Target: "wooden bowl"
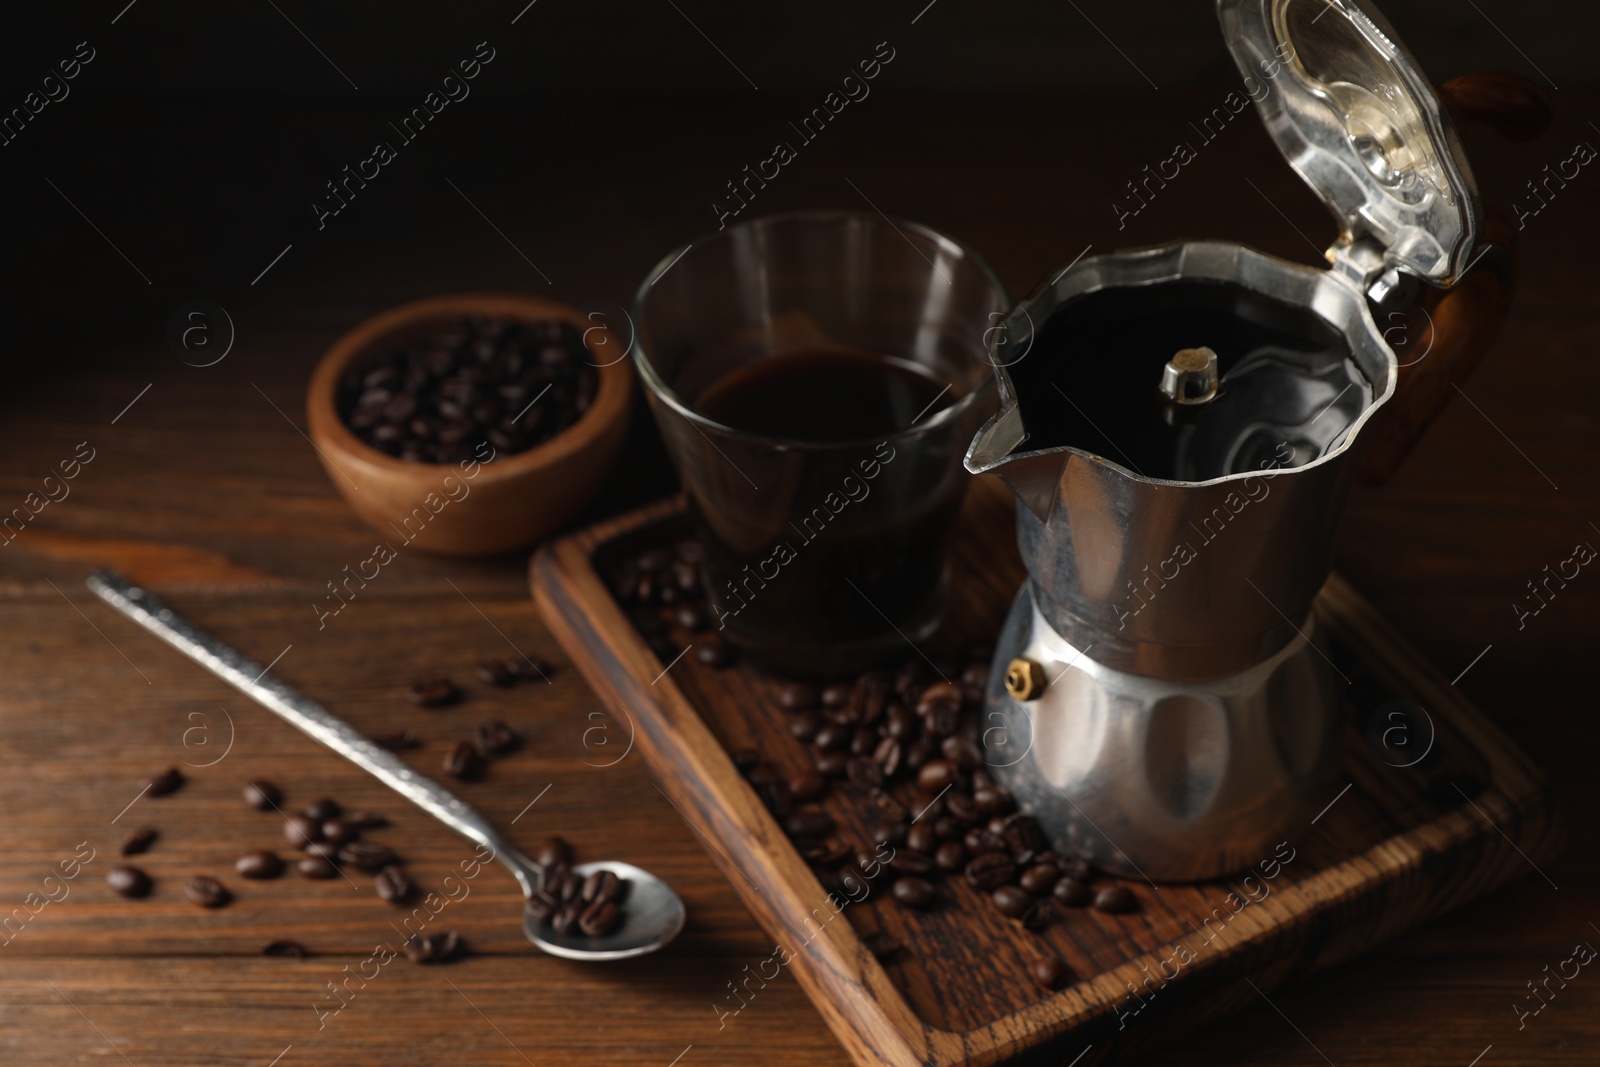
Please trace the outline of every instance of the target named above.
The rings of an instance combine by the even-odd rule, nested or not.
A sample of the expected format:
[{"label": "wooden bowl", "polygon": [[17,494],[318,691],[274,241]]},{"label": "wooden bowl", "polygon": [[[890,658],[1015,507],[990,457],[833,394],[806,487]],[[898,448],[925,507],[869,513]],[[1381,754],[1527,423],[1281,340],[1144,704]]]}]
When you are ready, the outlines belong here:
[{"label": "wooden bowl", "polygon": [[309,435],[331,480],[349,504],[398,551],[403,543],[430,553],[455,556],[489,555],[526,547],[562,527],[593,498],[613,466],[624,440],[632,398],[631,361],[620,357],[599,368],[599,384],[591,407],[572,425],[534,449],[482,463],[433,464],[401,461],[367,445],[342,421],[336,406],[339,387],[347,371],[439,334],[469,314],[522,322],[567,321],[579,326],[593,351],[620,353],[623,348],[602,328],[568,305],[516,294],[453,294],[407,303],[366,320],[333,343],[312,375],[307,396]]}]

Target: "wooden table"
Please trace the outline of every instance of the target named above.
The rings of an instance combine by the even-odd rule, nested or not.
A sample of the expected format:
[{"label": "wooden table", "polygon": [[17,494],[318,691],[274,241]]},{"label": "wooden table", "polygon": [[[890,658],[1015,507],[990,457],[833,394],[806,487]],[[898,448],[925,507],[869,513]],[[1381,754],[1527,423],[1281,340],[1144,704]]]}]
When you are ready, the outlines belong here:
[{"label": "wooden table", "polygon": [[[712,1004],[770,946],[632,755],[607,768],[623,739],[570,667],[544,685],[491,691],[471,677],[477,660],[520,650],[563,661],[527,597],[523,557],[460,563],[406,551],[321,630],[312,606],[375,542],[326,481],[303,435],[303,385],[317,355],[344,327],[381,308],[425,293],[490,286],[623,302],[657,256],[715,223],[708,202],[781,128],[784,107],[552,108],[539,116],[465,104],[320,233],[305,205],[383,120],[382,111],[215,111],[175,104],[147,115],[89,102],[38,135],[3,181],[20,219],[16,242],[35,282],[13,292],[0,504],[9,511],[86,440],[94,455],[69,488],[0,549],[0,814],[0,916],[52,895],[0,948],[0,1063],[260,1064],[840,1064],[844,1057],[794,983],[780,979],[723,1029]],[[1600,577],[1584,572],[1520,630],[1511,604],[1579,541],[1600,542],[1600,442],[1590,345],[1600,345],[1592,259],[1600,180],[1585,171],[1525,228],[1523,293],[1491,357],[1391,486],[1354,496],[1340,558],[1341,570],[1550,772],[1572,827],[1567,853],[1528,877],[1358,961],[1312,977],[1159,1055],[1169,1064],[1592,1064],[1600,1054],[1600,976],[1584,971],[1520,1029],[1513,1007],[1582,940],[1600,945],[1593,669]],[[1019,294],[1078,253],[1189,236],[1225,236],[1308,262],[1332,228],[1251,119],[1237,124],[1119,232],[1111,202],[1226,92],[1226,88],[1161,92],[1159,106],[1122,99],[941,104],[883,97],[853,109],[765,189],[753,209],[868,205],[933,224],[984,249]],[[323,794],[391,817],[390,841],[428,889],[471,852],[461,840],[92,600],[81,581],[93,565],[113,565],[366,730],[410,728],[425,740],[415,765],[435,774],[445,745],[491,714],[511,720],[527,744],[462,793],[525,844],[560,830],[587,856],[627,858],[670,879],[689,905],[690,925],[671,949],[645,961],[591,968],[541,956],[521,938],[513,882],[486,869],[439,919],[471,944],[471,957],[444,968],[387,963],[331,1016],[327,990],[396,936],[397,912],[358,880],[245,882],[230,871],[238,853],[279,843],[280,819],[245,807],[239,788],[256,776],[280,782],[295,806]],[[1470,138],[1484,189],[1502,199],[1585,136],[1599,100],[1562,94],[1557,131],[1528,146]],[[239,330],[235,349],[215,367],[186,367],[162,342],[168,315],[195,296],[226,306]],[[669,486],[658,446],[642,423],[596,515],[644,501]],[[104,885],[124,831],[148,823],[163,833],[143,864],[158,881],[151,900],[123,901]],[[408,704],[405,684],[435,670],[468,684],[467,702],[435,713]],[[239,898],[222,911],[201,911],[181,898],[182,879],[204,871],[222,876]],[[174,796],[135,799],[145,778],[164,767],[204,764]],[[312,950],[307,960],[261,958],[264,943],[286,936]],[[66,883],[46,876],[92,848],[94,858]],[[47,175],[92,225],[37,179]]]}]

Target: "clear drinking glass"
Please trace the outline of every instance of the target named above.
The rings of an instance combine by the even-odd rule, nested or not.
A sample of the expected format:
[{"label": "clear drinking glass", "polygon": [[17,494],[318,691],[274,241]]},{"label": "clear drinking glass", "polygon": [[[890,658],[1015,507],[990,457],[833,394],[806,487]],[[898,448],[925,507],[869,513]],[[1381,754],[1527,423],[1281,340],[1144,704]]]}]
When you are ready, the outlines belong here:
[{"label": "clear drinking glass", "polygon": [[[995,409],[993,377],[984,337],[1010,307],[1009,295],[991,268],[970,249],[925,227],[872,213],[793,212],[753,219],[700,238],[664,258],[641,285],[636,302],[637,366],[708,555],[704,569],[714,628],[769,669],[796,676],[833,676],[865,667],[932,635],[942,621],[950,582],[947,537],[967,486],[961,459],[978,426]],[[898,430],[849,441],[809,433],[811,411],[773,411],[771,435],[761,426],[736,429],[700,411],[709,388],[761,361],[844,346],[908,362],[948,386],[922,413],[906,412]],[[825,398],[813,406],[818,429],[836,414]],[[857,381],[845,374],[837,379],[841,407]]]}]

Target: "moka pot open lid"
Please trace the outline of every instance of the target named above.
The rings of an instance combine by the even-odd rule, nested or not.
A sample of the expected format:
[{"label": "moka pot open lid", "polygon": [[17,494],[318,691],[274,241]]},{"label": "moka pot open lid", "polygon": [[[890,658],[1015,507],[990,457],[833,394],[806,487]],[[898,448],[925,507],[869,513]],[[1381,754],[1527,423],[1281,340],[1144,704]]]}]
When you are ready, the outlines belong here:
[{"label": "moka pot open lid", "polygon": [[1456,133],[1435,92],[1384,18],[1366,0],[1218,0],[1218,12],[1226,41],[1271,136],[1290,163],[1342,222],[1342,236],[1328,251],[1330,261],[1358,280],[1376,281],[1402,271],[1437,285],[1451,285],[1470,265],[1482,224],[1476,187]]}]

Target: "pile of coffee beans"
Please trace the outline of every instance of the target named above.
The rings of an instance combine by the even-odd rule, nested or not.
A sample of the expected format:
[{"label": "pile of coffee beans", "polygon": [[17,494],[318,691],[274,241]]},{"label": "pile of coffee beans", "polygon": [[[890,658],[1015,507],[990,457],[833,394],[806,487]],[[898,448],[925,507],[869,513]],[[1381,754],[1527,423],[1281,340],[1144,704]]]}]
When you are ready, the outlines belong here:
[{"label": "pile of coffee beans", "polygon": [[604,937],[619,928],[626,917],[623,910],[629,883],[609,870],[602,870],[583,876],[573,871],[573,853],[568,843],[559,837],[551,837],[540,845],[533,857],[543,873],[541,890],[529,899],[525,906],[526,915],[536,926],[545,927],[562,936],[577,934],[590,937]]},{"label": "pile of coffee beans", "polygon": [[349,372],[342,383],[336,403],[342,419],[367,445],[411,463],[453,463],[520,453],[543,443],[574,424],[590,407],[600,386],[597,362],[584,344],[582,333],[573,323],[552,321],[527,324],[470,315],[428,342],[396,351],[378,364]]},{"label": "pile of coffee beans", "polygon": [[[918,652],[892,670],[875,670],[828,684],[775,682],[774,698],[795,741],[805,746],[810,769],[785,775],[756,750],[734,752],[734,762],[829,890],[867,882],[860,872],[875,869],[875,848],[892,847],[889,895],[902,909],[924,910],[955,900],[943,882],[960,877],[998,911],[1028,929],[1041,930],[1070,909],[1089,907],[1111,914],[1135,910],[1138,900],[1126,885],[1103,879],[1086,860],[1054,851],[1041,828],[987,772],[980,717],[993,649],[971,646],[959,656],[928,661]],[[672,627],[695,636],[711,624],[699,578],[704,549],[692,540],[634,553],[609,572],[611,590],[663,663],[683,651]],[[822,803],[840,788],[852,792],[871,815],[858,825],[841,826]],[[1057,989],[1071,978],[1060,959],[1045,956],[1034,966],[1033,979],[1044,988]],[[713,654],[695,657],[716,668],[732,662],[732,653],[717,642]],[[887,935],[875,935],[873,953],[890,956],[899,947]],[[707,639],[690,636],[698,649]]]}]

